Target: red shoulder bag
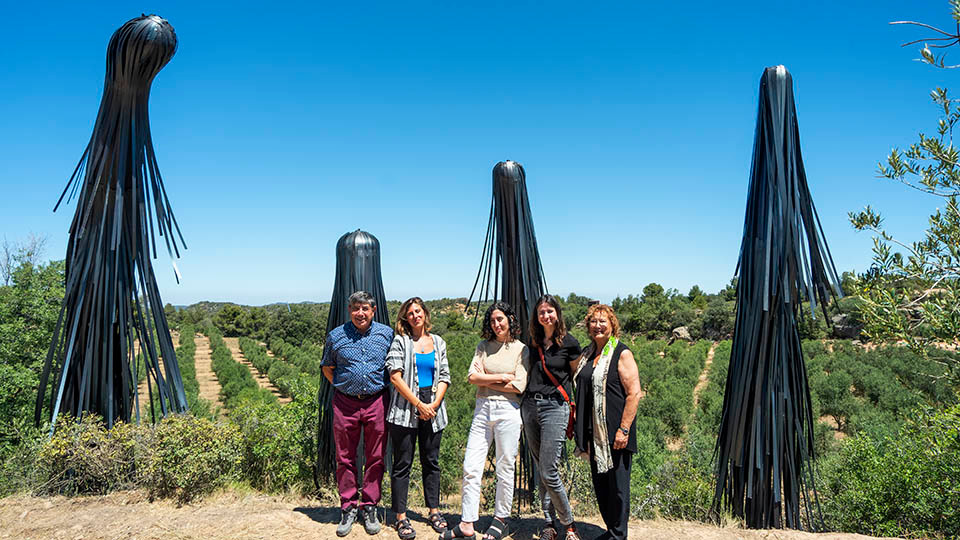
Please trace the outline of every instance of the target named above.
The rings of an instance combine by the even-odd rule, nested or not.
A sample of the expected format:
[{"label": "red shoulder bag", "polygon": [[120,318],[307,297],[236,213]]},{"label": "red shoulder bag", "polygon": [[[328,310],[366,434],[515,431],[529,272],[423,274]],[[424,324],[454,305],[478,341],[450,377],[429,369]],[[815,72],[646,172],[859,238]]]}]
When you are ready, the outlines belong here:
[{"label": "red shoulder bag", "polygon": [[569,407],[569,416],[566,431],[566,435],[567,439],[573,439],[574,435],[574,426],[576,406],[562,386],[548,369],[546,365],[542,346],[537,348],[541,361],[541,365],[544,372],[555,386],[556,386],[561,395],[567,403]]}]

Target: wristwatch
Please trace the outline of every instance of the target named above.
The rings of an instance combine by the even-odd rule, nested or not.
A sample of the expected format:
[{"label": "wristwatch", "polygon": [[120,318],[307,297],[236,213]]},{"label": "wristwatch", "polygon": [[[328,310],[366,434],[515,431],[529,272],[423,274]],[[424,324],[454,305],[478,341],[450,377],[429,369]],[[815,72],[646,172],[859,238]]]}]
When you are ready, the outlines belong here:
[{"label": "wristwatch", "polygon": [[621,427],[619,427],[618,430],[619,431],[623,433],[625,435],[629,436],[629,430],[625,428]]}]

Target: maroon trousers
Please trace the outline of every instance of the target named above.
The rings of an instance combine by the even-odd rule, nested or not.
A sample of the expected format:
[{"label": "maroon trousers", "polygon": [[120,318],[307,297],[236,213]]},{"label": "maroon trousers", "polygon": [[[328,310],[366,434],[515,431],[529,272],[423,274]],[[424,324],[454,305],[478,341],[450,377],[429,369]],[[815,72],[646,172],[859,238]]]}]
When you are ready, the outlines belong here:
[{"label": "maroon trousers", "polygon": [[[333,399],[333,423],[337,468],[336,475],[341,501],[341,510],[356,506],[378,505],[381,498],[381,485],[385,467],[384,456],[387,437],[385,426],[385,415],[387,392],[363,400],[335,391]],[[358,491],[359,470],[357,455],[361,432],[364,440],[364,468],[361,486]]]}]

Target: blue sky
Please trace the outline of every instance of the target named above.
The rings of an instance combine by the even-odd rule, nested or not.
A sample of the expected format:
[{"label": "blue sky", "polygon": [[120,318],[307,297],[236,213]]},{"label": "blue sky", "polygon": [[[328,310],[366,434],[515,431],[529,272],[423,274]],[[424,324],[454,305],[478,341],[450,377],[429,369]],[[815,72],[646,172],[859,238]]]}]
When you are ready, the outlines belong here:
[{"label": "blue sky", "polygon": [[760,77],[764,67],[784,63],[793,75],[807,176],[838,270],[865,270],[870,264],[871,236],[851,230],[846,214],[869,204],[885,213],[887,228],[907,240],[916,239],[939,201],[876,177],[876,164],[895,146],[904,147],[935,128],[938,111],[927,97],[934,86],[951,86],[958,74],[914,63],[918,47],[901,48],[900,43],[927,35],[916,29],[886,23],[907,18],[950,28],[948,2],[699,2],[621,3],[502,2],[226,3],[149,1],[145,2],[17,3],[5,7],[5,51],[0,69],[0,235],[13,242],[33,233],[48,236],[48,257],[63,258],[74,203],[51,212],[91,133],[102,90],[105,48],[114,29],[143,11],[167,17],[178,33],[179,51],[154,81],[151,99],[151,130],[166,188],[189,248],[177,262],[184,278],[178,286],[166,254],[154,261],[164,301],[179,304],[218,299],[250,304],[331,299],[336,240],[359,227],[379,237],[388,298],[467,296],[475,278],[490,206],[490,172],[497,160],[512,159],[523,163],[549,290],[565,295],[571,291],[605,300],[639,291],[650,281],[685,292],[694,284],[715,292],[731,279],[740,245]]}]

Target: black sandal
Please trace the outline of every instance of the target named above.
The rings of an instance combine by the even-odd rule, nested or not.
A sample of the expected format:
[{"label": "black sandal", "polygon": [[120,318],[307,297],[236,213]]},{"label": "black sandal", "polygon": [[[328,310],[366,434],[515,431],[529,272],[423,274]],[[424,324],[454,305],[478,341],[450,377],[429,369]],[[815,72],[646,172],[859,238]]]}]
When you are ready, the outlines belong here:
[{"label": "black sandal", "polygon": [[454,527],[443,532],[440,536],[440,540],[453,540],[458,538],[462,538],[468,540],[476,540],[476,533],[468,536],[463,534],[459,524]]},{"label": "black sandal", "polygon": [[410,520],[407,517],[401,520],[397,520],[394,524],[394,528],[398,531],[398,535],[401,540],[413,540],[416,536],[416,531],[412,527]]},{"label": "black sandal", "polygon": [[484,534],[484,540],[500,540],[507,535],[509,529],[504,521],[495,516]]},{"label": "black sandal", "polygon": [[443,534],[448,528],[448,524],[439,512],[435,512],[429,514],[428,518],[430,522],[431,526],[435,532]]}]

